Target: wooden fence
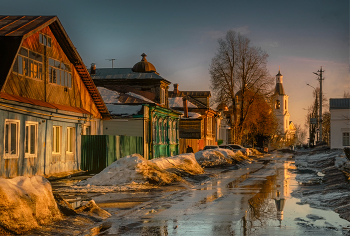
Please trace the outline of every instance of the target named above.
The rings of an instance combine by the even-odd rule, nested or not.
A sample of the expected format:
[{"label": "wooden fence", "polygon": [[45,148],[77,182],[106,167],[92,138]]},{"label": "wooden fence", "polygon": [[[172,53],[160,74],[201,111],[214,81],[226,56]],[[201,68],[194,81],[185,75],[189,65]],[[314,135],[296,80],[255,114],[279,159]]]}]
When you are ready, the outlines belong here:
[{"label": "wooden fence", "polygon": [[81,135],[81,169],[93,172],[99,172],[108,166],[115,161],[123,157],[136,153],[143,155],[143,141],[142,137],[126,136],[100,135]]}]

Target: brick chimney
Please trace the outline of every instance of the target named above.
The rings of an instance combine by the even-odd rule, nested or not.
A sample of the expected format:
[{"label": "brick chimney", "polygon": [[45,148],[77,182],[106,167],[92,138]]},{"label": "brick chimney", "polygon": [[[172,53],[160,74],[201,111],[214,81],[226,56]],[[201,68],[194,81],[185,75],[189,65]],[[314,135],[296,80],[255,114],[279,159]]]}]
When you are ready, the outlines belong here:
[{"label": "brick chimney", "polygon": [[187,98],[185,97],[183,97],[183,101],[184,115],[185,118],[188,118],[188,113]]},{"label": "brick chimney", "polygon": [[174,89],[173,93],[176,94],[180,93],[179,92],[178,87],[179,85],[178,84],[174,84]]},{"label": "brick chimney", "polygon": [[92,63],[91,66],[90,70],[90,74],[93,75],[96,73],[96,64]]}]

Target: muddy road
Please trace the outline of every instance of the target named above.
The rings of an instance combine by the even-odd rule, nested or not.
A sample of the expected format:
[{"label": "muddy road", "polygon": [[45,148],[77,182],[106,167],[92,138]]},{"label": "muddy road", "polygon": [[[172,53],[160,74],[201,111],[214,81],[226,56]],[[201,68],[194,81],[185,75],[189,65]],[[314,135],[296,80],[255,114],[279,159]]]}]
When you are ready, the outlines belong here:
[{"label": "muddy road", "polygon": [[304,175],[297,171],[291,154],[272,154],[256,160],[250,164],[221,168],[206,168],[206,178],[204,176],[189,180],[191,186],[179,184],[141,192],[124,192],[75,196],[70,199],[74,205],[79,205],[81,200],[93,199],[99,206],[113,215],[104,222],[104,228],[100,235],[216,235],[343,235],[345,230],[350,226],[350,222],[342,219],[333,211],[311,208],[307,205],[301,205],[299,200],[290,194],[301,187],[295,179],[297,175]]}]

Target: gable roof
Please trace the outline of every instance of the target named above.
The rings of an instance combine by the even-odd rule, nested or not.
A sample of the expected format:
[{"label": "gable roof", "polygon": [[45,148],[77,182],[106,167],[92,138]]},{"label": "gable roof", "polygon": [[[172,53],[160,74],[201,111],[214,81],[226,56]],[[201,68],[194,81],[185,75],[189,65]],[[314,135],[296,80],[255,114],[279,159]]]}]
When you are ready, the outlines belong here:
[{"label": "gable roof", "polygon": [[48,26],[54,35],[67,57],[74,66],[88,91],[92,99],[103,118],[109,118],[109,112],[89,74],[79,54],[64,29],[57,16],[0,16],[0,65],[2,65],[0,68],[0,91],[3,89],[18,51],[24,39]]}]

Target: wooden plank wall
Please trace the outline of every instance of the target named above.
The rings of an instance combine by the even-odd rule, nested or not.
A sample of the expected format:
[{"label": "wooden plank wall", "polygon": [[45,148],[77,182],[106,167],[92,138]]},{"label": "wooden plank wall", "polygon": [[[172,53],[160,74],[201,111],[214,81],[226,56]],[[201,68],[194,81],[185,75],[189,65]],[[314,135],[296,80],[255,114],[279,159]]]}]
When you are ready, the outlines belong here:
[{"label": "wooden plank wall", "polygon": [[[101,117],[99,112],[79,75],[72,64],[64,53],[54,36],[49,27],[47,27],[42,30],[32,35],[24,40],[22,46],[28,49],[44,55],[43,70],[43,80],[35,79],[23,76],[12,72],[3,90],[5,93],[17,95],[28,98],[31,98],[52,103],[76,107],[82,108],[92,113],[94,117],[99,118]],[[48,58],[52,58],[71,66],[72,76],[72,88],[68,88],[57,84],[49,83]],[[39,32],[52,37],[52,47],[46,47],[39,43]]]}]

